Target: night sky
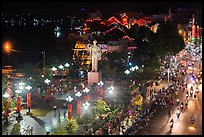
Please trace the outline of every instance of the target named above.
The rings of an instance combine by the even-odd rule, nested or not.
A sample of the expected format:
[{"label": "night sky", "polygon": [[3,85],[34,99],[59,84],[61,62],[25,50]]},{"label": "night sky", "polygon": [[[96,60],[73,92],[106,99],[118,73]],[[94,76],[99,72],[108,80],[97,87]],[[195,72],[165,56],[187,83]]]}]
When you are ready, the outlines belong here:
[{"label": "night sky", "polygon": [[83,9],[88,12],[90,11],[99,10],[106,13],[112,12],[123,11],[132,11],[130,10],[137,11],[141,11],[147,14],[154,13],[164,12],[168,12],[168,9],[171,8],[172,10],[176,10],[176,8],[202,8],[202,6],[201,2],[161,2],[111,2],[62,2],[36,2],[32,1],[34,2],[6,2],[2,3],[2,7],[3,13],[14,12],[22,12],[41,13],[45,14],[46,13],[56,13],[61,14],[76,13],[80,11]]}]

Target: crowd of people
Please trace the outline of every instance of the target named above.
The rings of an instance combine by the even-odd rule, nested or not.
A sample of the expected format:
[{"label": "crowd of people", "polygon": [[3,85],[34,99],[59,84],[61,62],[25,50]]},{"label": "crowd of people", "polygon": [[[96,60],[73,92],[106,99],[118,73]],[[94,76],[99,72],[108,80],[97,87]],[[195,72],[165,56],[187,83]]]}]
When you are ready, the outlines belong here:
[{"label": "crowd of people", "polygon": [[[183,111],[184,112],[188,107],[188,103],[190,98],[196,100],[197,97],[199,92],[198,85],[200,79],[198,79],[199,75],[198,73],[195,73],[194,62],[191,61],[187,58],[181,58],[180,61],[177,57],[177,64],[176,68],[174,65],[174,72],[171,78],[171,82],[170,83],[169,82],[167,87],[162,87],[161,89],[157,89],[155,88],[149,89],[149,97],[152,102],[147,108],[143,108],[142,112],[136,113],[123,112],[121,116],[121,114],[115,116],[113,120],[111,120],[111,121],[99,130],[104,131],[100,133],[102,134],[109,135],[134,135],[136,134],[149,124],[150,119],[153,115],[158,109],[165,108],[169,109],[169,117],[170,131],[173,127],[174,123],[174,119],[173,119],[171,107],[176,105],[176,115],[178,119]],[[192,71],[188,69],[189,65],[193,67],[193,71]],[[195,118],[193,115],[191,121],[195,122]],[[184,66],[182,63],[184,61],[187,65]],[[188,52],[184,52],[185,54],[183,55],[187,56]],[[194,84],[190,85],[188,81],[189,81]],[[191,77],[192,81],[191,81],[187,78]],[[184,93],[185,97],[183,99],[182,96]],[[178,93],[181,93],[181,96],[178,95]]]}]

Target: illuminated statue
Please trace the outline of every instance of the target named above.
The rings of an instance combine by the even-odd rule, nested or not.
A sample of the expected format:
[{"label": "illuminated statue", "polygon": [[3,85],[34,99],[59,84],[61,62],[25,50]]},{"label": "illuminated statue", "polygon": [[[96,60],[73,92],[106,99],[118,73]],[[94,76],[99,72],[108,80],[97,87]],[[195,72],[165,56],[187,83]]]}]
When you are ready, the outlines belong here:
[{"label": "illuminated statue", "polygon": [[93,45],[89,44],[87,46],[88,51],[90,56],[91,56],[92,60],[92,72],[97,72],[98,70],[98,60],[102,59],[101,58],[101,51],[99,46],[95,44],[98,42],[95,40],[93,41]]}]

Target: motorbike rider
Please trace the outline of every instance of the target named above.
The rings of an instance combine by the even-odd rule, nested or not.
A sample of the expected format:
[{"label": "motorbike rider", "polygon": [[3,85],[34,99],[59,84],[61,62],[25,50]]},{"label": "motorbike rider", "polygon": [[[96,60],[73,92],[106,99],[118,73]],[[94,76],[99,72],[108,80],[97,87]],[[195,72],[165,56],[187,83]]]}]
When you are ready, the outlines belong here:
[{"label": "motorbike rider", "polygon": [[170,121],[170,127],[172,130],[174,122],[173,117]]},{"label": "motorbike rider", "polygon": [[191,123],[193,124],[195,121],[195,116],[193,114],[191,117]]}]

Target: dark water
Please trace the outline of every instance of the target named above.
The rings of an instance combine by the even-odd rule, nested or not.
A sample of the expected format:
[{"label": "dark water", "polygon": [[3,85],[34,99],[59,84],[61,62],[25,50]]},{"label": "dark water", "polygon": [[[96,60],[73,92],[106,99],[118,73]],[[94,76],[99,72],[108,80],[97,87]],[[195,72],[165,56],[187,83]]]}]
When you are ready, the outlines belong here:
[{"label": "dark water", "polygon": [[7,65],[8,63],[18,68],[25,62],[40,63],[42,64],[43,56],[42,51],[45,51],[46,55],[46,60],[53,56],[57,58],[71,58],[72,56],[72,49],[75,44],[75,41],[70,42],[68,39],[68,36],[70,32],[68,31],[68,27],[64,26],[60,26],[62,29],[62,38],[56,38],[54,34],[54,29],[56,26],[55,24],[51,25],[46,25],[42,26],[42,25],[35,26],[31,25],[23,26],[24,25],[19,26],[18,24],[14,24],[14,26],[4,24],[2,27],[2,46],[4,42],[8,40],[12,43],[13,49],[21,51],[19,52],[13,52],[8,56],[2,49],[2,65]]}]

